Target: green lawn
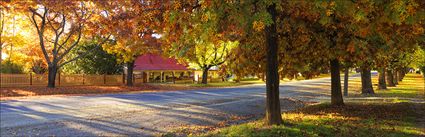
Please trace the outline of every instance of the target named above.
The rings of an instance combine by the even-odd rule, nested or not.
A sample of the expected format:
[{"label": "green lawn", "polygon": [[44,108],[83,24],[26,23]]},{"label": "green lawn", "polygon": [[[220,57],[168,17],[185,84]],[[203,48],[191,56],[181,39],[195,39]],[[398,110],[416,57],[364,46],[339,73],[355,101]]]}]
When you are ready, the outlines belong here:
[{"label": "green lawn", "polygon": [[276,126],[265,126],[261,120],[244,124],[232,126],[196,136],[215,136],[219,137],[224,136],[237,137],[241,136],[246,137],[275,136],[288,136],[293,137],[297,136],[302,137],[309,136],[313,137],[318,136],[339,136],[343,137],[348,136],[371,137],[380,136],[392,136],[396,137],[401,136],[423,136],[425,133],[421,128],[416,125],[415,120],[424,116],[416,113],[414,109],[406,109],[415,106],[419,108],[424,108],[425,104],[403,103],[371,103],[365,104],[353,103],[349,103],[343,107],[333,107],[328,104],[322,104],[310,106],[296,111],[284,113],[283,115],[284,125]]},{"label": "green lawn", "polygon": [[253,84],[256,82],[248,82],[245,81],[237,83],[235,82],[217,82],[205,84],[191,84],[188,86],[195,87],[226,87],[237,86],[244,85]]},{"label": "green lawn", "polygon": [[[395,87],[390,87],[389,86],[387,90],[378,90],[377,88],[377,84],[375,83],[378,83],[377,77],[373,77],[372,79],[374,86],[375,91],[375,95],[369,95],[367,96],[382,97],[397,97],[412,98],[416,98],[425,99],[424,82],[424,81],[423,77],[419,74],[407,74],[403,80]],[[362,96],[364,95],[360,95],[361,91],[361,83],[360,79],[356,79],[349,82],[350,86],[354,89],[356,89],[354,93],[352,94],[355,96]]]},{"label": "green lawn", "polygon": [[407,74],[403,80],[403,81],[398,83],[400,84],[395,87],[389,87],[389,89],[387,90],[377,90],[377,92],[376,92],[379,96],[390,97],[401,97],[420,98],[424,98],[424,92],[425,94],[424,87],[424,80],[421,75],[417,74]]},{"label": "green lawn", "polygon": [[[223,82],[212,82],[214,83],[209,82],[208,84],[197,84],[199,83],[193,84],[188,84],[188,86],[193,87],[226,87],[237,86],[253,84],[265,84],[263,83],[265,82],[260,79],[256,78],[247,78],[245,79],[241,79],[241,81],[239,83],[231,81]],[[328,77],[330,77],[330,74],[320,74],[320,75],[313,78],[312,79]],[[291,81],[293,81],[288,79],[284,79],[280,81],[282,83]],[[301,77],[296,78],[298,79],[292,79],[295,80],[305,80],[305,78]]]}]

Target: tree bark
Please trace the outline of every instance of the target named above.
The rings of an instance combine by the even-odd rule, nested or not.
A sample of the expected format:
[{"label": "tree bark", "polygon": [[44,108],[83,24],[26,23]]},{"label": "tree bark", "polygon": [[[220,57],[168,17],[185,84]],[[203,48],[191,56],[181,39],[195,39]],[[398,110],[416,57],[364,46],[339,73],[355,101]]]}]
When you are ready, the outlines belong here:
[{"label": "tree bark", "polygon": [[207,83],[208,79],[208,72],[209,68],[203,68],[202,81],[201,83],[203,84],[207,84],[208,82]]},{"label": "tree bark", "polygon": [[241,77],[240,73],[236,73],[235,77],[235,81],[236,83],[240,83]]},{"label": "tree bark", "polygon": [[402,81],[404,77],[403,74],[404,74],[403,69],[402,69],[398,71],[398,81],[401,82]]},{"label": "tree bark", "polygon": [[261,81],[265,82],[265,77],[264,73],[261,73],[260,78],[261,76]]},{"label": "tree bark", "polygon": [[47,87],[51,88],[55,88],[55,83],[57,71],[58,70],[57,65],[49,65],[48,68],[48,85]]},{"label": "tree bark", "polygon": [[395,87],[396,86],[393,79],[394,79],[393,71],[389,69],[387,71],[387,79],[386,83],[387,81],[387,86],[390,87]]},{"label": "tree bark", "polygon": [[344,105],[343,99],[342,97],[341,88],[340,71],[340,64],[338,59],[332,59],[331,61],[330,59],[331,79],[331,104],[339,106],[340,105]]},{"label": "tree bark", "polygon": [[348,86],[349,72],[349,67],[345,67],[344,74],[344,96],[348,96]]},{"label": "tree bark", "polygon": [[266,44],[267,54],[267,60],[266,67],[267,65],[266,74],[266,115],[265,120],[266,118],[266,124],[271,125],[278,125],[282,124],[282,120],[280,103],[279,94],[279,86],[278,63],[278,43],[277,39],[276,20],[277,12],[275,3],[267,8],[268,13],[272,16],[272,19],[274,23],[270,25],[265,28],[267,46]]},{"label": "tree bark", "polygon": [[377,72],[379,73],[378,76],[379,74],[378,79],[378,88],[379,90],[383,90],[387,89],[386,78],[386,70],[384,67],[380,69],[381,70]]},{"label": "tree bark", "polygon": [[365,67],[361,68],[361,76],[362,90],[362,94],[374,94],[374,93],[372,82],[371,75],[371,70],[369,69],[370,68]]},{"label": "tree bark", "polygon": [[126,85],[129,86],[133,86],[133,73],[134,65],[134,61],[130,62],[128,62],[127,65],[127,73],[126,78],[127,76],[126,81],[127,81]]},{"label": "tree bark", "polygon": [[398,70],[394,70],[393,72],[394,78],[393,76],[393,81],[395,85],[398,85]]}]

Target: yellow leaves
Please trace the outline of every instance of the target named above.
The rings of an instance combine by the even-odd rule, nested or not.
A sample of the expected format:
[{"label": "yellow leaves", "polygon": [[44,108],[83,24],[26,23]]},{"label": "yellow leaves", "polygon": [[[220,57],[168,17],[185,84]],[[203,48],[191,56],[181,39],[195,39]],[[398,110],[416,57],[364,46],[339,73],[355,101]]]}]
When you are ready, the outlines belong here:
[{"label": "yellow leaves", "polygon": [[207,22],[209,19],[209,18],[207,14],[203,14],[201,18],[202,23],[203,22]]},{"label": "yellow leaves", "polygon": [[147,13],[146,14],[146,19],[147,17],[149,21],[153,21],[154,19],[154,15],[155,17],[154,13],[150,12],[149,12]]},{"label": "yellow leaves", "polygon": [[326,14],[328,17],[332,15],[333,13],[333,11],[329,9],[327,11],[326,9]]},{"label": "yellow leaves", "polygon": [[415,13],[416,11],[415,7],[410,4],[408,5],[407,5],[406,9],[408,14],[410,14],[411,15]]},{"label": "yellow leaves", "polygon": [[205,12],[207,13],[203,13],[201,16],[201,21],[203,22],[207,22],[213,20],[215,20],[217,15],[213,13],[209,12]]},{"label": "yellow leaves", "polygon": [[235,3],[235,0],[225,0],[226,3]]},{"label": "yellow leaves", "polygon": [[174,11],[175,10],[179,10],[177,9],[181,8],[181,3],[177,1],[176,1],[173,6]]},{"label": "yellow leaves", "polygon": [[168,23],[169,21],[170,12],[169,11],[165,11],[163,15],[163,19],[164,21],[162,22]]},{"label": "yellow leaves", "polygon": [[413,30],[413,34],[417,35],[424,34],[425,30],[424,30],[423,26],[419,25],[414,25]]},{"label": "yellow leaves", "polygon": [[265,28],[265,24],[263,22],[259,21],[254,21],[253,24],[253,29],[257,31],[261,31]]}]

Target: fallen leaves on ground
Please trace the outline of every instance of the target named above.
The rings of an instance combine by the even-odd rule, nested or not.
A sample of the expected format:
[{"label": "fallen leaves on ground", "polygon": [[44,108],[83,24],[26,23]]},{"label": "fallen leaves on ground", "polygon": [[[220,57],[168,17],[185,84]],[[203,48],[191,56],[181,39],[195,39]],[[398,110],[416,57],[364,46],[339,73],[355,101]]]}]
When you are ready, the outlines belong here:
[{"label": "fallen leaves on ground", "polygon": [[141,85],[137,85],[132,87],[122,86],[68,86],[52,88],[42,87],[9,87],[0,89],[0,99],[3,100],[9,99],[12,97],[39,96],[42,95],[68,95],[91,94],[98,94],[113,93],[136,92],[156,92],[160,91],[179,90],[184,90],[195,89],[198,87],[178,86],[174,86],[147,84],[143,84]]},{"label": "fallen leaves on ground", "polygon": [[423,119],[423,113],[418,113],[418,110],[412,108],[425,108],[425,103],[348,103],[344,106],[332,106],[329,104],[324,104],[314,105],[294,111],[284,113],[283,116],[284,125],[272,126],[264,125],[261,120],[239,125],[236,125],[220,129],[204,134],[198,135],[201,136],[271,136],[341,136],[360,136],[364,137],[385,136],[424,136],[425,132],[418,121],[418,119]]}]

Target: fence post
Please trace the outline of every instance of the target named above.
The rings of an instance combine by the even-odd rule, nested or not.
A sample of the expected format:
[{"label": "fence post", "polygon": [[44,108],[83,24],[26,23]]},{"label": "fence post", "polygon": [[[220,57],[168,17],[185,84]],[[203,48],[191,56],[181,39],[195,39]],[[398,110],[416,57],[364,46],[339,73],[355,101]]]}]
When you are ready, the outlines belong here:
[{"label": "fence post", "polygon": [[122,77],[123,75],[122,80],[123,85],[125,85],[125,77],[126,77],[124,73],[123,73]]},{"label": "fence post", "polygon": [[30,85],[32,85],[32,73],[30,73]]},{"label": "fence post", "polygon": [[85,78],[83,73],[82,75],[82,82],[84,86],[85,84]]},{"label": "fence post", "polygon": [[103,77],[103,82],[105,86],[106,84],[106,74],[104,74]]}]

